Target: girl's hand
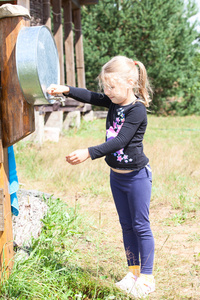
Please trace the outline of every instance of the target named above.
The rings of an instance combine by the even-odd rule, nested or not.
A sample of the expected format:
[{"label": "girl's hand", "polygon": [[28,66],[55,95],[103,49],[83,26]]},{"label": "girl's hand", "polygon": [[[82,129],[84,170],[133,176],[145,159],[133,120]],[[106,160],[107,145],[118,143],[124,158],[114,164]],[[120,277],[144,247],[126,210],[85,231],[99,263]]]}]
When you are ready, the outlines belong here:
[{"label": "girl's hand", "polygon": [[88,159],[90,156],[88,149],[80,149],[75,151],[74,151],[67,156],[66,157],[66,161],[71,164],[74,165],[81,163]]},{"label": "girl's hand", "polygon": [[52,84],[47,88],[47,92],[51,95],[54,95],[66,93],[69,93],[70,89],[68,86],[62,85]]}]

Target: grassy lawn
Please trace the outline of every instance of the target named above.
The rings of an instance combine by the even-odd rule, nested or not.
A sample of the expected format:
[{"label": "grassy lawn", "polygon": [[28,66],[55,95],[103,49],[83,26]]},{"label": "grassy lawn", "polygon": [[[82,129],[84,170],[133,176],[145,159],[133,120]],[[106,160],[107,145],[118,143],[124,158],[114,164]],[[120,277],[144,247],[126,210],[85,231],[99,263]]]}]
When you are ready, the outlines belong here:
[{"label": "grassy lawn", "polygon": [[[102,158],[93,161],[89,160],[77,166],[71,166],[65,162],[65,156],[73,150],[98,144],[104,142],[105,130],[105,120],[95,120],[87,123],[83,121],[80,129],[64,132],[58,143],[46,142],[40,147],[36,144],[20,142],[15,145],[15,152],[19,181],[23,189],[36,189],[53,195],[49,204],[50,210],[44,221],[44,227],[40,238],[34,242],[29,260],[16,262],[10,279],[3,285],[0,293],[1,299],[130,299],[115,289],[114,282],[122,278],[127,272],[126,260],[124,252],[121,231],[109,186],[109,169]],[[153,188],[150,212],[151,224],[156,243],[154,273],[156,280],[156,292],[150,295],[148,299],[195,300],[199,299],[200,284],[199,280],[200,274],[200,172],[200,117],[195,116],[185,117],[156,117],[149,114],[149,123],[144,142],[144,151],[149,158],[153,173]]]}]

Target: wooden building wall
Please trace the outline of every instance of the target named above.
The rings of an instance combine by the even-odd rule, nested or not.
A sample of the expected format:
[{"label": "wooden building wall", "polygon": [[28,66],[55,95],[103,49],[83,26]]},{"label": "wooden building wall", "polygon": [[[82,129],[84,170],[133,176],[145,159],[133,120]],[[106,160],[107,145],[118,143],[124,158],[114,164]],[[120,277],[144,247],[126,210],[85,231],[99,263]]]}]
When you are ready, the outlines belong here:
[{"label": "wooden building wall", "polygon": [[[51,30],[53,32],[58,51],[60,64],[60,80],[61,84],[65,84],[86,88],[85,75],[84,55],[83,42],[83,38],[81,25],[81,6],[84,5],[97,4],[99,0],[30,0],[30,11],[31,19],[30,26],[44,25],[48,26]],[[47,111],[61,110],[67,112],[72,111],[78,107],[80,111],[86,112],[91,110],[91,105],[86,104],[84,105],[77,105],[77,101],[72,100],[67,101],[65,106],[57,105],[37,108],[38,110]],[[17,0],[21,2],[26,0]]]}]

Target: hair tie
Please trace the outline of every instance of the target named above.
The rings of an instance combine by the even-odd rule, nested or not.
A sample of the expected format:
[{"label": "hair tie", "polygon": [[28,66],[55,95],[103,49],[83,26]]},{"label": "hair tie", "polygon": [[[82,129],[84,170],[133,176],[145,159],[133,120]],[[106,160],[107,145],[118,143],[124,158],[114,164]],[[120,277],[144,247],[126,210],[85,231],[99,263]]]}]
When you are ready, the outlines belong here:
[{"label": "hair tie", "polygon": [[137,61],[133,61],[136,66],[138,64]]}]

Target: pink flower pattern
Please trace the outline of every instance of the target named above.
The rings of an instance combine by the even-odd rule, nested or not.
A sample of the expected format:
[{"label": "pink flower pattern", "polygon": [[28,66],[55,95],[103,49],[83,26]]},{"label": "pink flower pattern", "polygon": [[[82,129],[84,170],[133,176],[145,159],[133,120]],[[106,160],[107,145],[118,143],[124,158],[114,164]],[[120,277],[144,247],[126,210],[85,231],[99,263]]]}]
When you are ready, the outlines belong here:
[{"label": "pink flower pattern", "polygon": [[[106,140],[108,141],[116,137],[121,129],[125,120],[124,108],[119,108],[117,112],[117,116],[118,115],[115,121],[113,121],[113,126],[110,126],[110,128],[106,130]],[[123,160],[126,162],[124,163],[128,163],[128,161],[132,161],[133,160],[128,158],[128,157],[129,156],[124,154],[124,148],[123,148],[112,154],[115,156],[116,156],[117,161],[121,162]]]}]

